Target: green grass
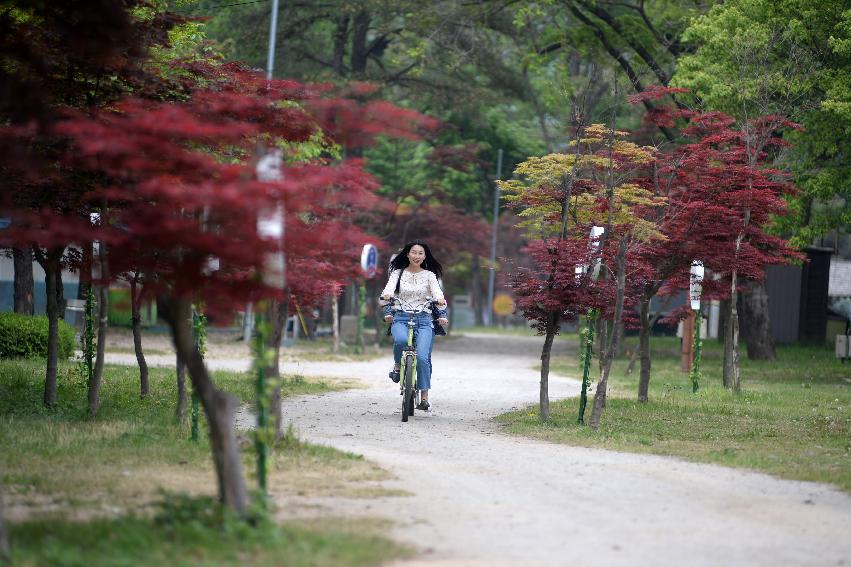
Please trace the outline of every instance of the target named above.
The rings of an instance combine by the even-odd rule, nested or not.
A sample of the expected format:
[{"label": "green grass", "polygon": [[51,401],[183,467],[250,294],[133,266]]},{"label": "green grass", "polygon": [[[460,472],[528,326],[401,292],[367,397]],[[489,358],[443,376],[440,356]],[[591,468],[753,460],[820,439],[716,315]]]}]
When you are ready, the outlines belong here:
[{"label": "green grass", "polygon": [[190,519],[178,522],[170,522],[159,519],[130,516],[117,519],[99,519],[88,522],[40,521],[12,524],[10,538],[12,542],[12,564],[20,566],[80,567],[97,566],[145,566],[158,567],[163,565],[234,566],[347,567],[380,565],[387,557],[402,557],[409,554],[406,549],[368,530],[349,531],[325,525],[302,525],[288,523],[281,526],[266,522],[253,526],[243,522],[230,521],[217,524]]},{"label": "green grass", "polygon": [[[536,405],[498,417],[509,432],[572,445],[681,457],[689,460],[751,469],[790,479],[831,483],[851,494],[851,367],[841,364],[826,347],[782,346],[777,348],[778,360],[774,362],[749,361],[742,352],[742,391],[739,395],[728,391],[721,386],[721,347],[716,341],[707,341],[701,366],[703,376],[699,391],[693,395],[688,375],[679,371],[678,340],[674,338],[654,338],[653,368],[648,403],[637,403],[638,365],[630,375],[626,375],[627,357],[615,361],[612,373],[608,400],[599,430],[577,425],[578,399],[570,399],[551,404],[551,420],[545,424],[540,423]],[[563,375],[581,376],[576,359],[555,359],[552,370]],[[635,338],[627,341],[627,352],[635,347]],[[590,401],[585,420],[590,417]]]},{"label": "green grass", "polygon": [[[332,525],[304,527],[296,525],[276,526],[265,531],[223,532],[221,526],[195,530],[161,526],[152,519],[163,490],[196,498],[214,496],[217,491],[205,429],[198,443],[191,442],[189,424],[175,421],[176,391],[174,369],[151,368],[149,397],[141,399],[138,393],[138,370],[134,367],[106,366],[101,394],[102,404],[96,419],[86,415],[86,387],[73,364],[61,364],[59,375],[58,406],[51,411],[42,406],[44,362],[30,360],[0,361],[0,466],[17,565],[144,565],[163,564],[240,565],[375,565],[382,558],[399,556],[398,548],[373,534],[341,530]],[[294,494],[326,496],[356,496],[362,481],[384,480],[388,473],[358,455],[301,442],[290,433],[271,455],[268,469],[271,501]],[[215,384],[249,403],[255,389],[251,374],[214,371]],[[284,379],[283,396],[325,392],[343,387],[339,383],[298,377]],[[256,486],[251,434],[240,433],[244,470],[249,489]]]}]

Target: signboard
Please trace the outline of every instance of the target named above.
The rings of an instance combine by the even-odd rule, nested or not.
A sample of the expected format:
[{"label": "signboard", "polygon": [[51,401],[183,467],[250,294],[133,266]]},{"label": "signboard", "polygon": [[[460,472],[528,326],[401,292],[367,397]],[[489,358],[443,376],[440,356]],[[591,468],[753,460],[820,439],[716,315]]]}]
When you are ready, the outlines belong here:
[{"label": "signboard", "polygon": [[702,283],[704,276],[704,267],[701,261],[696,260],[692,262],[690,273],[690,277],[689,296],[692,309],[696,311],[700,309],[701,296],[702,292]]},{"label": "signboard", "polygon": [[378,260],[378,252],[376,247],[371,244],[366,244],[363,248],[361,256],[361,266],[367,278],[372,278],[376,272]]},{"label": "signboard", "polygon": [[504,316],[511,315],[514,311],[514,301],[510,295],[503,293],[498,293],[493,300],[493,311],[495,315]]}]

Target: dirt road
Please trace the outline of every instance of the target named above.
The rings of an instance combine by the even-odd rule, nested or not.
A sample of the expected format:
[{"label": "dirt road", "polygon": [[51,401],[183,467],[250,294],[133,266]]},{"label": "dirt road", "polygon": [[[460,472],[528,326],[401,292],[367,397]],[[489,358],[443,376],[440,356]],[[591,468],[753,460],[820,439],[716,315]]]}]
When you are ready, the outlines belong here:
[{"label": "dirt road", "polygon": [[[396,480],[384,482],[382,487],[410,492],[411,496],[310,502],[326,515],[380,516],[394,521],[392,536],[420,548],[419,558],[403,565],[453,566],[696,565],[851,565],[851,496],[819,484],[780,480],[761,474],[658,457],[563,446],[502,435],[491,416],[537,401],[539,340],[513,337],[469,337],[439,344],[434,353],[433,412],[416,414],[407,424],[401,423],[399,389],[386,378],[389,360],[360,363],[306,363],[286,369],[306,374],[360,378],[368,388],[285,400],[284,414],[304,439],[361,454],[395,474]],[[554,398],[577,394],[578,382],[565,378],[553,378],[550,391]],[[236,360],[221,363],[234,369]],[[251,424],[243,415],[243,427]]]}]

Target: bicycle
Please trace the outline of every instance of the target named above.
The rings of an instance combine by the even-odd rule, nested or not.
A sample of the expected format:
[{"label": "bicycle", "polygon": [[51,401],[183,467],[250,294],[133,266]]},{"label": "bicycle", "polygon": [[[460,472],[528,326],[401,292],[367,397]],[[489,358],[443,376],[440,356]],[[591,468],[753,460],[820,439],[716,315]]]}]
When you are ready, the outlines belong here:
[{"label": "bicycle", "polygon": [[430,298],[415,306],[408,304],[407,309],[399,297],[391,297],[389,306],[397,305],[399,310],[405,312],[410,316],[407,323],[408,329],[407,345],[403,347],[399,368],[400,376],[400,393],[403,397],[402,408],[402,422],[407,422],[409,416],[413,416],[419,391],[417,387],[417,358],[415,330],[416,316],[422,313],[435,302]]}]

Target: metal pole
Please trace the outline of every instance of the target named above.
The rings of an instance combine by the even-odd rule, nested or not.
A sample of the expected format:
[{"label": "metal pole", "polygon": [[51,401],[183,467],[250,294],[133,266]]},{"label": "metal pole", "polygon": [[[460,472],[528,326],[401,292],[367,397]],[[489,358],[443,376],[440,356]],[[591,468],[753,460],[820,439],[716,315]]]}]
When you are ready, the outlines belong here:
[{"label": "metal pole", "polygon": [[267,80],[271,80],[273,75],[274,65],[274,59],[276,42],[277,24],[277,18],[279,7],[279,0],[273,0],[272,2],[268,52],[267,59]]},{"label": "metal pole", "polygon": [[580,400],[579,412],[577,424],[585,424],[584,419],[587,403],[587,391],[590,384],[590,364],[592,356],[594,337],[594,327],[597,315],[597,310],[592,308],[587,312],[586,316],[587,328],[584,332],[584,347],[582,361],[583,373]]},{"label": "metal pole", "polygon": [[[487,307],[486,311],[487,317],[486,325],[490,326],[493,325],[493,305],[495,281],[495,275],[496,253],[498,225],[499,211],[499,187],[495,184],[494,194],[493,223],[488,284]],[[502,172],[503,150],[499,148],[497,156],[497,167],[495,180],[500,180]]]},{"label": "metal pole", "polygon": [[363,352],[363,347],[364,339],[363,335],[364,321],[366,314],[366,289],[365,280],[356,280],[357,298],[357,317],[356,334],[354,351],[357,355]]}]

